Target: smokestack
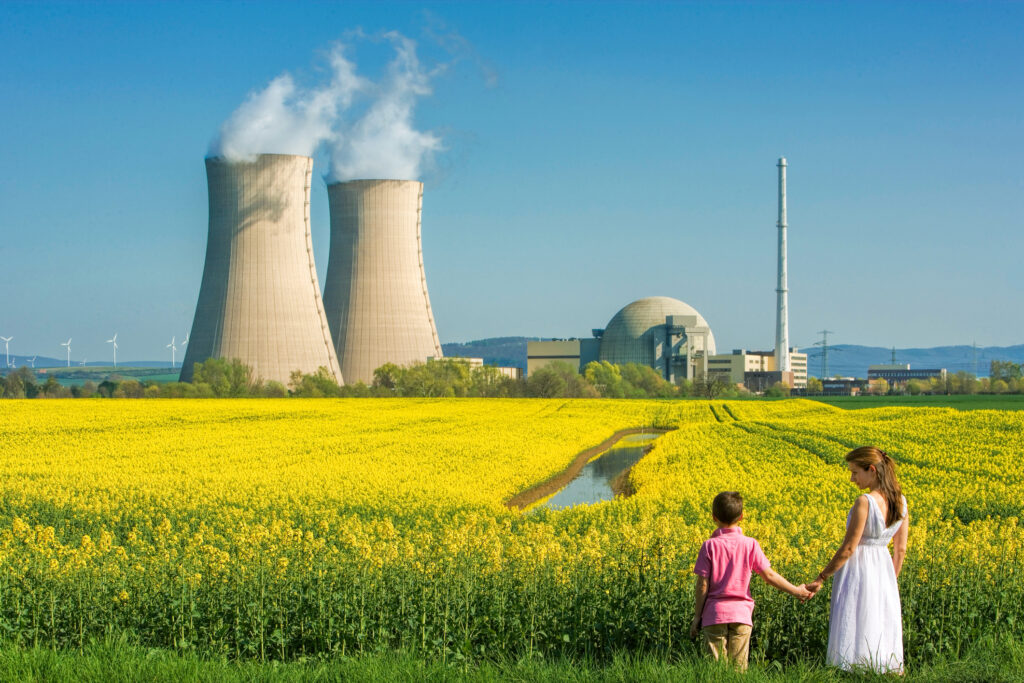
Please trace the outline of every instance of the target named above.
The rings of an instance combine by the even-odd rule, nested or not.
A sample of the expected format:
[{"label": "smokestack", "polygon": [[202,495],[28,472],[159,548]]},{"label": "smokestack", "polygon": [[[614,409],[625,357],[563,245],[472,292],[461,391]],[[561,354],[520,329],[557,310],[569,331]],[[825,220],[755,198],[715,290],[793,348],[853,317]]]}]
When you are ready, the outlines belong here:
[{"label": "smokestack", "polygon": [[442,352],[428,296],[422,256],[421,237],[422,182],[407,180],[354,180],[328,185],[331,229],[331,244],[323,300],[341,369],[348,382],[372,382],[375,369],[388,362],[400,365],[423,362],[430,356],[441,358]]},{"label": "smokestack", "polygon": [[779,203],[778,228],[778,274],[777,297],[777,323],[775,353],[777,370],[783,372],[791,371],[789,348],[788,317],[787,258],[787,249],[786,236],[787,228],[786,205],[786,160],[783,156],[778,162]]},{"label": "smokestack", "polygon": [[209,196],[209,230],[204,272],[191,334],[180,377],[181,381],[192,381],[194,364],[210,358],[239,359],[253,369],[254,376],[287,384],[293,371],[312,373],[322,366],[340,383],[342,378],[324,312],[312,252],[309,217],[312,159],[305,156],[263,154],[250,161],[231,161],[221,158],[206,158]]}]

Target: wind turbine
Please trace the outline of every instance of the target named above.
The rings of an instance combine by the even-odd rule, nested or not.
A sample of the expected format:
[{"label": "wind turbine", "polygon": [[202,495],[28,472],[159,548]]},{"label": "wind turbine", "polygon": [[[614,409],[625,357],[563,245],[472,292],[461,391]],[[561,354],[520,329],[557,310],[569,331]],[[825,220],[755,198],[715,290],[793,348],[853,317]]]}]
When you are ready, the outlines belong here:
[{"label": "wind turbine", "polygon": [[67,367],[70,367],[70,359],[71,341],[71,337],[65,342],[60,345],[67,347]]},{"label": "wind turbine", "polygon": [[175,341],[175,337],[172,336],[171,343],[166,346],[166,348],[170,348],[172,352],[172,368],[176,367],[175,366],[175,354],[176,350]]},{"label": "wind turbine", "polygon": [[80,361],[80,366],[85,366],[87,362],[87,358],[83,357],[82,361]]},{"label": "wind turbine", "polygon": [[117,337],[117,333],[115,333],[112,339],[108,340],[107,339],[107,343],[112,343],[113,347],[113,367],[115,368],[117,367],[116,362],[116,351],[118,347],[116,341]]},{"label": "wind turbine", "polygon": [[4,337],[0,336],[0,340],[3,340],[5,344],[6,366],[10,367],[9,347],[9,343],[14,337]]},{"label": "wind turbine", "polygon": [[37,356],[33,356],[29,361],[31,365],[31,366],[34,370],[34,364],[36,360]]}]

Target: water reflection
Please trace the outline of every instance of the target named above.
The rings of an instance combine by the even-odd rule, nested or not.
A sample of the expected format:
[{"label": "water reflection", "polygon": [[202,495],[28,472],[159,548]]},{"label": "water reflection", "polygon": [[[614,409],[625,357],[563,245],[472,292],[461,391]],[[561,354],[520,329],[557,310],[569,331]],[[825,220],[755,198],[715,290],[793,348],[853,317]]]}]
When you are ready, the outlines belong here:
[{"label": "water reflection", "polygon": [[580,474],[562,489],[538,506],[556,510],[572,507],[576,505],[587,504],[613,500],[614,494],[611,484],[618,475],[633,465],[642,457],[647,447],[659,434],[632,434],[624,437],[613,447],[585,465]]}]

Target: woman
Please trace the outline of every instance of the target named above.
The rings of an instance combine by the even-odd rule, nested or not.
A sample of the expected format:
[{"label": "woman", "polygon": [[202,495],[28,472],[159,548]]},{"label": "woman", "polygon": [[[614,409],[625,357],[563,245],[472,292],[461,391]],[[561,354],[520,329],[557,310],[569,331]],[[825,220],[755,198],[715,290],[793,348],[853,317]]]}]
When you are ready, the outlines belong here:
[{"label": "woman", "polygon": [[[894,462],[885,452],[871,445],[850,451],[845,457],[854,484],[869,492],[858,497],[848,515],[845,537],[838,551],[814,581],[805,587],[816,593],[826,579],[835,574],[832,593],[827,662],[846,670],[867,668],[877,672],[903,672],[902,618],[897,579],[906,556],[909,520],[906,503],[897,480]],[[892,557],[887,550],[891,540],[894,547]]]}]

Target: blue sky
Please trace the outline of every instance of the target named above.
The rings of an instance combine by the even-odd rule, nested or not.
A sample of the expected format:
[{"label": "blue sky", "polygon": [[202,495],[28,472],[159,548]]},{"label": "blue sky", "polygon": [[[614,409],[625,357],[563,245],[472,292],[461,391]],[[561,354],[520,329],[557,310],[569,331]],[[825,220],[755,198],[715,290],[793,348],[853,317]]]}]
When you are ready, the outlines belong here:
[{"label": "blue sky", "polygon": [[[357,28],[369,35],[392,30],[416,40],[425,63],[450,63],[416,108],[416,127],[440,135],[446,149],[425,172],[423,239],[429,289],[442,342],[508,335],[587,335],[633,299],[656,295],[677,297],[696,307],[710,323],[721,348],[770,348],[774,342],[776,158],[789,160],[791,343],[809,346],[826,327],[832,342],[904,347],[955,344],[1004,345],[1024,343],[1022,256],[1024,248],[1024,8],[1022,3],[112,3],[1,3],[0,8],[0,336],[14,336],[11,352],[63,356],[59,343],[72,336],[74,358],[106,359],[112,333],[119,333],[119,360],[161,358],[172,334],[180,338],[191,324],[203,267],[207,221],[204,157],[221,124],[251,94],[285,71],[301,82],[315,80],[326,51]],[[328,258],[328,213],[325,186],[318,181],[312,194],[313,242],[322,283]],[[369,40],[350,53],[361,74],[380,74],[389,55]],[[456,60],[430,37],[455,32],[466,42]],[[313,173],[327,172],[319,156]]]}]

